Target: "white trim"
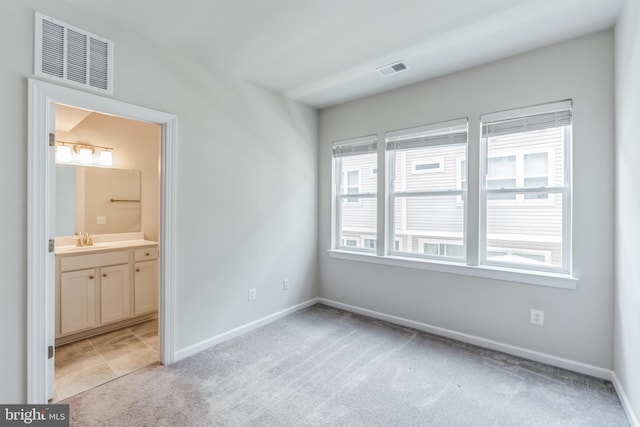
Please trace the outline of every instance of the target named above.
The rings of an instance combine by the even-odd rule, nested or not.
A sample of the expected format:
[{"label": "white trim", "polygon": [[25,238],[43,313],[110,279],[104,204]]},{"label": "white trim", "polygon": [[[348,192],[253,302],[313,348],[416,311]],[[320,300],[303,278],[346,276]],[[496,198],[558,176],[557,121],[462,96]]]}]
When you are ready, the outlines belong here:
[{"label": "white trim", "polygon": [[288,315],[313,305],[317,304],[319,299],[316,297],[256,320],[241,326],[235,328],[182,349],[178,350],[175,355],[175,361],[179,361],[194,355],[225,341],[239,336],[280,319]]},{"label": "white trim", "polygon": [[52,181],[47,171],[53,163],[54,149],[47,144],[51,120],[47,115],[51,104],[55,102],[104,113],[163,125],[161,148],[161,199],[159,297],[160,307],[159,313],[160,363],[169,364],[175,360],[175,201],[177,121],[176,116],[103,96],[29,78],[28,139],[28,218],[27,337],[27,402],[34,404],[47,402],[46,380],[47,368],[46,348],[48,344],[46,331],[47,319],[53,322],[54,317],[51,312],[55,300],[46,291],[54,288],[54,274],[47,274],[53,262],[53,254],[49,254],[46,247],[47,240],[53,238],[50,212],[52,203],[44,198]]},{"label": "white trim", "polygon": [[640,427],[640,422],[627,395],[621,382],[615,371],[612,372],[611,380],[617,393],[620,400],[623,408],[632,427]]},{"label": "white trim", "polygon": [[379,256],[374,254],[360,253],[334,249],[326,251],[331,258],[393,266],[404,268],[409,268],[475,277],[506,281],[516,283],[542,286],[572,290],[577,288],[579,279],[570,275],[552,273],[544,271],[522,270],[504,267],[481,265],[483,266],[473,266],[455,262],[442,261],[420,257],[410,257],[404,252],[405,257],[395,256]]},{"label": "white trim", "polygon": [[396,316],[391,315],[356,306],[351,305],[328,299],[319,297],[318,302],[325,305],[403,326],[436,335],[494,350],[557,367],[603,379],[610,380],[612,376],[611,370],[571,360],[500,342],[423,323]]}]

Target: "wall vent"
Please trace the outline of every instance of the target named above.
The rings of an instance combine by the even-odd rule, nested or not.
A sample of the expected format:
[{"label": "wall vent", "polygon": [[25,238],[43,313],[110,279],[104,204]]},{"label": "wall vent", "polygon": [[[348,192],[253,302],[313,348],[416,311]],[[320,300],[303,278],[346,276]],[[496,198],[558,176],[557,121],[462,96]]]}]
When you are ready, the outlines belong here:
[{"label": "wall vent", "polygon": [[375,69],[381,76],[386,77],[409,69],[404,61],[400,61]]},{"label": "wall vent", "polygon": [[36,12],[35,17],[35,49],[34,74],[64,81],[71,84],[94,89],[104,93],[113,94],[113,42],[69,25],[55,19]]}]

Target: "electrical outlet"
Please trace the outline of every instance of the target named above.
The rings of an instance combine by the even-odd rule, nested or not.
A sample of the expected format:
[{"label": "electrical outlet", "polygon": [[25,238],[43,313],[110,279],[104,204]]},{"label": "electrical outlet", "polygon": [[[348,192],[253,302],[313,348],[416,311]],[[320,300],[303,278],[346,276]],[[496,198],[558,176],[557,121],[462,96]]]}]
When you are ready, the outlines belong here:
[{"label": "electrical outlet", "polygon": [[96,219],[96,224],[106,224],[106,216],[97,216]]},{"label": "electrical outlet", "polygon": [[544,324],[544,311],[535,309],[531,309],[530,314],[530,321],[531,323],[536,325],[543,326]]},{"label": "electrical outlet", "polygon": [[289,281],[288,279],[284,279],[283,282],[283,290],[286,291],[289,289]]},{"label": "electrical outlet", "polygon": [[250,288],[248,292],[248,301],[254,301],[256,298],[256,289],[254,288]]}]

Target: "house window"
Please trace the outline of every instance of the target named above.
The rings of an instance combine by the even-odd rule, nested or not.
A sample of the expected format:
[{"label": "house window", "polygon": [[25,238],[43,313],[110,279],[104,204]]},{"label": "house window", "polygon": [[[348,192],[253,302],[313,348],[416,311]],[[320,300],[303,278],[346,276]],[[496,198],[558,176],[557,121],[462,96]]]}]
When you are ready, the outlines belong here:
[{"label": "house window", "polygon": [[467,119],[459,119],[452,121],[386,133],[386,140],[388,172],[389,203],[387,228],[389,235],[388,241],[395,241],[404,236],[412,236],[405,247],[395,247],[389,252],[422,257],[465,259],[464,243],[460,251],[439,249],[438,242],[430,242],[433,246],[422,247],[417,243],[422,239],[438,237],[443,239],[464,242],[465,203],[459,202],[466,199],[466,189],[459,188],[457,162],[466,160],[467,146]]},{"label": "house window", "polygon": [[[346,186],[346,194],[359,194],[359,170],[353,170],[351,171],[346,171],[346,180],[345,178]],[[346,199],[347,203],[356,203],[359,201],[357,197],[353,196]]]},{"label": "house window", "polygon": [[[335,201],[334,203],[333,222],[335,233],[333,247],[361,251],[375,252],[377,225],[377,175],[368,176],[367,172],[363,175],[360,171],[372,170],[377,167],[377,145],[375,136],[354,139],[334,142],[332,146],[333,156],[333,168]],[[357,237],[364,235],[374,236],[373,240]]]},{"label": "house window", "polygon": [[366,249],[370,249],[375,250],[377,246],[376,243],[376,239],[374,238],[364,238],[363,244]]},{"label": "house window", "polygon": [[481,152],[481,163],[484,167],[481,182],[482,221],[481,226],[481,263],[569,273],[571,204],[570,167],[571,126],[572,122],[571,101],[557,103],[485,115],[481,116],[482,133]]},{"label": "house window", "polygon": [[441,241],[428,239],[419,239],[419,246],[424,254],[431,255],[444,256],[454,258],[464,258],[464,245],[460,242]]},{"label": "house window", "polygon": [[341,240],[341,245],[347,247],[357,247],[358,245],[358,239],[356,238],[347,238],[343,237]]},{"label": "house window", "polygon": [[445,162],[441,159],[425,159],[418,161],[413,161],[412,164],[411,173],[416,174],[424,173],[439,172],[443,171],[443,164]]}]

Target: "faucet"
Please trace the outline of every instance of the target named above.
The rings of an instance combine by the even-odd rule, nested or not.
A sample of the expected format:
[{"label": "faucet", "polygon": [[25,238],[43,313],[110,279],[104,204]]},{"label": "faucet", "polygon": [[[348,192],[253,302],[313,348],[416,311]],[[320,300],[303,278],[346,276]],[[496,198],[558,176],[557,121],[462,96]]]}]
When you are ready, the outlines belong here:
[{"label": "faucet", "polygon": [[92,246],[93,244],[93,240],[87,231],[84,235],[80,232],[76,233],[77,238],[76,247]]}]

